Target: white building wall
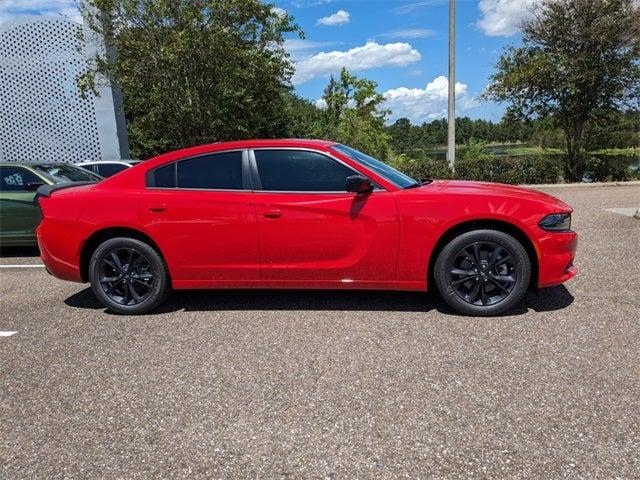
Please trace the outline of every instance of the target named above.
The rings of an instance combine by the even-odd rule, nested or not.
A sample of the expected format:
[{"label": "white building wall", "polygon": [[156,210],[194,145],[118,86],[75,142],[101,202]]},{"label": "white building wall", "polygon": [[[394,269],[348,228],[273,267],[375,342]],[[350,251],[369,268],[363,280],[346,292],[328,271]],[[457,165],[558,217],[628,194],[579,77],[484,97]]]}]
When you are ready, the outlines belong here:
[{"label": "white building wall", "polygon": [[63,18],[38,18],[0,24],[0,161],[52,161],[75,162],[91,160],[128,158],[128,149],[122,113],[114,108],[114,98],[111,88],[103,88],[97,98],[91,92],[83,100],[76,83],[78,76],[85,70],[87,61],[99,46],[93,45],[82,50],[78,35],[81,25]]}]

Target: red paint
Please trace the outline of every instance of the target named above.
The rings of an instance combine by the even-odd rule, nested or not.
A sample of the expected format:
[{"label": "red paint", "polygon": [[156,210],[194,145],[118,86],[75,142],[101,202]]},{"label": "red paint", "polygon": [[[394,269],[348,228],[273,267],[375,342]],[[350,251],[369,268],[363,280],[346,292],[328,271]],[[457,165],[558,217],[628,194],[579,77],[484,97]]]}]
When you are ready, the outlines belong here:
[{"label": "red paint", "polygon": [[[167,262],[174,288],[321,288],[425,290],[433,251],[441,237],[460,224],[472,221],[499,221],[518,229],[531,243],[537,257],[539,286],[549,286],[569,280],[577,272],[572,264],[577,244],[576,233],[553,233],[542,230],[537,224],[547,214],[570,212],[570,207],[554,197],[532,190],[511,186],[477,182],[439,181],[416,189],[402,190],[370,170],[331,149],[332,142],[297,140],[260,141],[256,140],[207,145],[169,153],[147,161],[94,185],[57,191],[40,201],[44,218],[37,231],[43,261],[52,274],[65,280],[82,281],[80,258],[84,244],[94,234],[108,228],[124,228],[137,231],[153,240]],[[291,193],[236,191],[150,189],[145,187],[145,173],[158,166],[195,155],[230,149],[251,149],[260,147],[304,148],[327,153],[358,170],[382,188],[369,194],[339,193]]]}]

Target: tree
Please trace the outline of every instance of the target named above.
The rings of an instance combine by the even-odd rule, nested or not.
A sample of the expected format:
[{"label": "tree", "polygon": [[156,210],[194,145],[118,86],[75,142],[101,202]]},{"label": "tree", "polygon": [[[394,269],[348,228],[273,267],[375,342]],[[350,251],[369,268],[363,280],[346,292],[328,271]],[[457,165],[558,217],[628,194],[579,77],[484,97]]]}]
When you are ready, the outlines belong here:
[{"label": "tree", "polygon": [[568,155],[567,168],[570,177],[579,178],[583,169],[582,153],[584,132],[587,126],[601,115],[624,106],[626,102],[636,100],[640,89],[640,7],[632,0],[542,0],[534,10],[532,18],[522,23],[523,45],[519,47],[508,47],[499,61],[484,98],[510,102],[509,112],[521,118],[551,118],[564,133]]},{"label": "tree", "polygon": [[96,86],[102,82],[118,85],[122,90],[132,152],[135,156],[144,157],[168,150],[203,143],[252,137],[286,136],[289,123],[287,116],[291,88],[288,84],[294,69],[283,47],[283,34],[289,32],[301,33],[291,16],[280,14],[270,5],[257,0],[88,0],[82,3],[82,13],[93,34],[105,39],[107,51],[98,53],[88,71],[78,81],[85,92],[96,91]]},{"label": "tree", "polygon": [[324,134],[325,138],[333,139],[349,145],[382,160],[387,160],[389,153],[389,136],[385,129],[385,121],[389,112],[380,107],[385,98],[376,91],[377,85],[374,81],[356,77],[343,68],[338,80],[332,76],[329,83],[325,89],[322,99],[325,105],[324,112]]}]

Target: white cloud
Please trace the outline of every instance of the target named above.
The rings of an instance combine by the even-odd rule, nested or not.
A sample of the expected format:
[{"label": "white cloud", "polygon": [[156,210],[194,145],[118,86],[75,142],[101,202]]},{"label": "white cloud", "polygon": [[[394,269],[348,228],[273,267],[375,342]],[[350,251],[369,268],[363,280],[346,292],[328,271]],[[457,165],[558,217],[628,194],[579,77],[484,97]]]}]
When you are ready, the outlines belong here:
[{"label": "white cloud", "polygon": [[295,0],[290,3],[296,8],[307,8],[332,3],[337,0]]},{"label": "white cloud", "polygon": [[285,9],[275,6],[273,7],[272,8],[272,12],[276,14],[276,15],[280,17],[284,17],[287,15],[287,11]]},{"label": "white cloud", "polygon": [[0,23],[7,21],[12,21],[27,17],[33,17],[42,15],[51,16],[63,16],[75,21],[81,22],[81,18],[77,6],[77,0],[0,0]]},{"label": "white cloud", "polygon": [[431,37],[436,35],[436,31],[429,29],[423,29],[415,28],[413,29],[405,29],[397,30],[377,35],[379,37],[406,39],[426,38]]},{"label": "white cloud", "polygon": [[331,15],[324,17],[319,18],[316,23],[319,25],[329,26],[333,26],[342,25],[350,22],[350,13],[344,10],[339,10],[339,11]]},{"label": "white cloud", "polygon": [[322,98],[318,98],[314,103],[315,106],[320,109],[324,109],[323,110],[327,108],[327,104],[325,100]]},{"label": "white cloud", "polygon": [[296,71],[292,81],[298,85],[315,78],[328,76],[329,74],[339,72],[343,66],[354,72],[388,66],[402,67],[417,62],[421,59],[420,53],[407,43],[391,43],[382,45],[375,42],[367,42],[366,44],[346,51],[321,52],[298,61],[295,65]]},{"label": "white cloud", "polygon": [[531,10],[533,6],[540,2],[540,0],[480,0],[479,7],[482,17],[478,20],[477,24],[484,33],[489,36],[508,36],[512,35],[518,31],[521,23],[531,14]]},{"label": "white cloud", "polygon": [[294,38],[285,40],[284,45],[285,50],[289,53],[294,61],[306,58],[326,47],[330,47],[340,45],[343,43],[339,41],[312,41],[304,39],[298,39]]},{"label": "white cloud", "polygon": [[[384,107],[392,110],[391,121],[404,117],[408,118],[414,123],[418,124],[423,122],[445,117],[447,113],[448,89],[448,79],[443,76],[439,76],[426,85],[425,89],[400,87],[383,92],[385,99]],[[456,106],[458,112],[464,112],[478,106],[478,101],[468,94],[468,88],[466,84],[456,82]]]},{"label": "white cloud", "polygon": [[448,2],[448,0],[423,0],[421,1],[415,2],[402,5],[393,9],[394,12],[398,14],[407,14],[411,13],[415,10],[431,6],[444,4]]}]

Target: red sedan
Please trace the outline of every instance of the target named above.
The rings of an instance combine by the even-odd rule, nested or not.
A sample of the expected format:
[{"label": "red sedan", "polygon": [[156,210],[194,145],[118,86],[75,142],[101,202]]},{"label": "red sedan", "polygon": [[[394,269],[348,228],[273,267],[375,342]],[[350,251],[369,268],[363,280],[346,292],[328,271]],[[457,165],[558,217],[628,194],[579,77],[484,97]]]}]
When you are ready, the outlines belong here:
[{"label": "red sedan", "polygon": [[49,272],[59,278],[77,282],[90,282],[96,295],[105,306],[118,313],[135,314],[151,311],[164,301],[172,289],[247,288],[355,289],[424,291],[436,287],[449,306],[468,315],[494,315],[507,311],[522,300],[528,288],[552,286],[575,276],[574,257],[578,237],[570,229],[572,208],[554,197],[533,190],[497,184],[456,181],[418,182],[381,162],[347,146],[327,141],[295,140],[259,140],[212,144],[164,154],[96,184],[67,187],[41,187],[39,203],[44,217],[36,232],[42,257]]}]

